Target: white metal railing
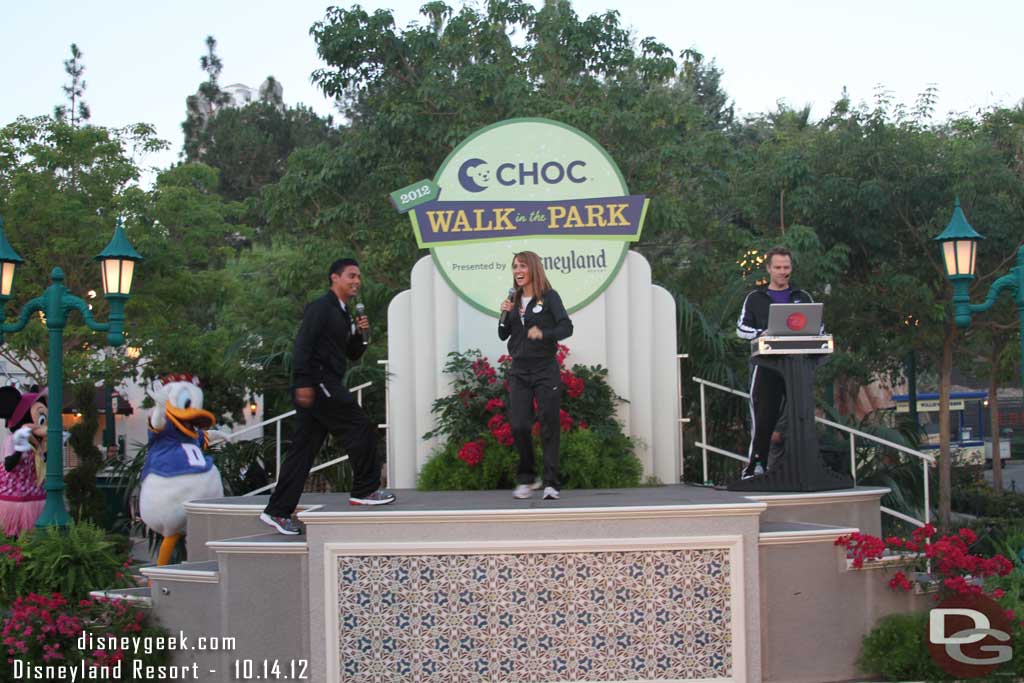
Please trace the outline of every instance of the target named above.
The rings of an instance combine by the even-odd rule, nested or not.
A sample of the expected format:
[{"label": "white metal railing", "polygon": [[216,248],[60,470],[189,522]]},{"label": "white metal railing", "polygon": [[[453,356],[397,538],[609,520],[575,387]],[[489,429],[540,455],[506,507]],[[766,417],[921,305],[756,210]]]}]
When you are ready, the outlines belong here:
[{"label": "white metal railing", "polygon": [[[933,456],[827,419],[815,416],[816,422],[849,433],[850,467],[853,480],[856,485],[856,451],[855,440],[859,437],[917,458],[921,461],[923,478],[924,498],[924,522],[881,505],[881,511],[894,517],[921,527],[930,521],[930,505],[929,466],[936,464]],[[708,452],[719,454],[747,463],[750,459],[745,456],[712,446],[708,444],[706,420],[706,387],[744,398],[749,400],[749,393],[738,390],[693,376],[693,379],[700,387],[700,407],[701,439],[694,444],[702,450],[702,472],[704,481],[708,483]]]},{"label": "white metal railing", "polygon": [[[275,460],[276,464],[275,473],[275,482],[244,494],[242,496],[253,496],[273,489],[277,484],[277,479],[280,475],[282,454],[281,449],[281,425],[284,420],[296,414],[295,409],[274,417],[244,428],[226,435],[228,439],[232,441],[239,435],[262,428],[271,424],[275,424]],[[343,455],[328,462],[317,465],[310,470],[311,474],[332,466],[348,459],[348,455]],[[373,384],[371,382],[367,382],[350,389],[349,391],[356,393],[358,405],[362,406],[362,392]],[[382,425],[386,430],[386,425]]]},{"label": "white metal railing", "polygon": [[677,371],[676,375],[677,381],[677,399],[680,410],[680,417],[678,420],[678,424],[680,440],[680,454],[679,471],[681,474],[684,470],[685,457],[684,452],[685,432],[685,425],[692,421],[688,418],[684,417],[682,385],[682,361],[690,356],[687,354],[677,354]]}]

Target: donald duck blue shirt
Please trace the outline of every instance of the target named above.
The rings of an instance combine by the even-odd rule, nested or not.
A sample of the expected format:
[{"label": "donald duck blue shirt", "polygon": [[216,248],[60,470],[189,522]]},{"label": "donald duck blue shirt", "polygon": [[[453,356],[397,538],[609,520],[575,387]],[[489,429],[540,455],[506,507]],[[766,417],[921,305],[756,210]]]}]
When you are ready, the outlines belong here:
[{"label": "donald duck blue shirt", "polygon": [[173,419],[168,419],[162,430],[156,431],[150,428],[148,439],[148,452],[141,476],[143,480],[148,474],[153,473],[166,477],[209,471],[213,466],[213,458],[202,451],[208,446],[206,434],[200,429],[196,429],[193,435],[185,434]]}]

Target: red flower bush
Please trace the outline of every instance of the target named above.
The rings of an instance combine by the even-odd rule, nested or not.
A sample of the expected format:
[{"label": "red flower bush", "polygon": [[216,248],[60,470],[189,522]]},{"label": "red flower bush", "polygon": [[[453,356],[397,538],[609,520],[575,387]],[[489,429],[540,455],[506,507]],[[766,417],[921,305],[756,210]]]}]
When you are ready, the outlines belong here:
[{"label": "red flower bush", "polygon": [[500,444],[506,446],[511,446],[514,442],[512,434],[511,425],[504,422],[490,432]]},{"label": "red flower bush", "polygon": [[[426,434],[424,438],[446,435],[458,458],[471,467],[476,467],[486,456],[488,435],[501,446],[510,447],[515,443],[507,416],[508,398],[508,376],[512,362],[507,354],[500,355],[496,368],[476,350],[463,353],[451,353],[444,371],[453,377],[451,396],[434,401],[433,412],[438,416],[437,428]],[[590,367],[577,365],[570,369],[564,366],[570,353],[568,346],[558,344],[556,357],[564,393],[559,416],[559,427],[562,432],[600,428],[606,435],[621,435],[622,431],[615,419],[615,404],[618,398],[607,384],[607,371],[599,366]],[[533,434],[539,433],[539,425],[534,423]],[[537,404],[533,401],[533,413],[537,414]]]},{"label": "red flower bush", "polygon": [[[963,528],[953,534],[937,537],[935,526],[928,524],[912,532],[911,540],[889,537],[884,540],[865,534],[855,533],[838,538],[834,544],[845,548],[853,566],[860,569],[868,561],[881,559],[887,550],[897,552],[902,565],[924,572],[930,564],[932,581],[940,587],[940,599],[943,591],[965,596],[986,594],[995,599],[1003,597],[1003,591],[997,589],[988,594],[979,582],[983,579],[994,576],[1006,576],[1013,571],[1013,565],[1006,557],[999,555],[988,558],[970,553],[969,547],[978,539],[973,531]],[[916,583],[900,570],[889,581],[890,588],[910,591]]]},{"label": "red flower bush", "polygon": [[458,457],[472,467],[477,465],[482,461],[484,453],[484,448],[485,444],[483,440],[478,440],[465,443],[459,451]]},{"label": "red flower bush", "polygon": [[[87,666],[112,665],[126,657],[126,653],[119,650],[80,650],[78,640],[84,630],[94,637],[137,637],[141,634],[158,635],[166,632],[146,625],[146,615],[123,601],[113,601],[102,598],[82,600],[72,605],[62,594],[43,595],[34,593],[16,599],[0,633],[0,642],[7,654],[7,664],[16,659],[35,665],[64,661],[71,665],[83,660]],[[148,664],[168,661],[169,651],[130,656],[146,659]]]},{"label": "red flower bush", "polygon": [[575,376],[571,371],[563,369],[560,373],[562,382],[566,389],[567,395],[572,398],[579,398],[583,393],[585,386],[584,380]]}]

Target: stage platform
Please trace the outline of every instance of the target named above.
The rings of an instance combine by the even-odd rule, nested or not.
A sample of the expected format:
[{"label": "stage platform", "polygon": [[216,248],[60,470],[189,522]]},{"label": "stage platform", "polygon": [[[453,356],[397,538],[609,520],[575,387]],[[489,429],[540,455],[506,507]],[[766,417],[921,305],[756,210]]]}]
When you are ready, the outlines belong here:
[{"label": "stage platform", "polygon": [[881,488],[861,488],[812,494],[746,494],[679,485],[629,489],[564,491],[561,501],[514,500],[510,491],[452,492],[397,491],[397,503],[380,507],[349,506],[344,494],[303,495],[298,518],[306,527],[305,535],[288,537],[272,533],[257,519],[267,497],[227,498],[189,502],[188,564],[142,570],[152,580],[152,609],[165,627],[194,636],[211,635],[236,638],[232,651],[185,651],[177,654],[175,664],[196,664],[202,681],[230,681],[249,660],[257,675],[276,662],[283,675],[304,669],[310,681],[475,681],[836,681],[853,679],[860,639],[882,614],[911,609],[914,598],[890,593],[879,570],[853,571],[833,540],[856,529],[878,534]]}]

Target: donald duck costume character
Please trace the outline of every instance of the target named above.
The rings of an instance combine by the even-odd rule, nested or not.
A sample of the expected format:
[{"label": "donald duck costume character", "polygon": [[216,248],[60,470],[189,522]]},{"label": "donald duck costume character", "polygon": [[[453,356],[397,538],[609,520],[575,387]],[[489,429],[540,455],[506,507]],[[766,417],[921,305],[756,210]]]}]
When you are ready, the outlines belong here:
[{"label": "donald duck costume character", "polygon": [[212,436],[224,440],[226,435],[211,429],[215,423],[215,415],[203,409],[203,393],[199,385],[199,379],[187,374],[174,374],[163,377],[150,393],[155,402],[149,420],[149,434],[147,452],[143,469],[139,502],[141,518],[149,528],[163,535],[157,565],[169,564],[174,547],[184,534],[186,526],[185,503],[191,500],[224,496],[220,473],[214,465],[212,457],[204,453]]}]

